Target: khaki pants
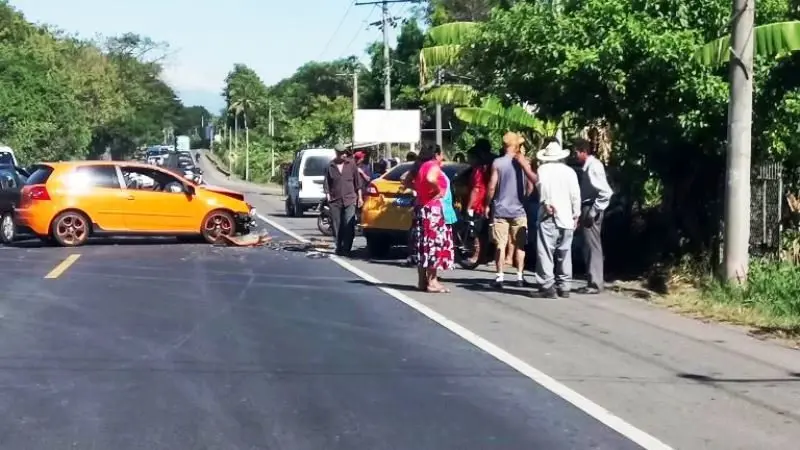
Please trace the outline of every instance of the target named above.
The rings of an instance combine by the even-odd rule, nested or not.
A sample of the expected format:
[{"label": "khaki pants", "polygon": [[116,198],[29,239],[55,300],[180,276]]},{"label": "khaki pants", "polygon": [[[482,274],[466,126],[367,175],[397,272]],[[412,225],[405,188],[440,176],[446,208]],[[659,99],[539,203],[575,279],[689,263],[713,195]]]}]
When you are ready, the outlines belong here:
[{"label": "khaki pants", "polygon": [[493,223],[493,239],[498,248],[505,248],[510,240],[516,249],[525,249],[527,238],[527,219],[524,215],[523,217],[509,219],[507,218],[494,218]]}]

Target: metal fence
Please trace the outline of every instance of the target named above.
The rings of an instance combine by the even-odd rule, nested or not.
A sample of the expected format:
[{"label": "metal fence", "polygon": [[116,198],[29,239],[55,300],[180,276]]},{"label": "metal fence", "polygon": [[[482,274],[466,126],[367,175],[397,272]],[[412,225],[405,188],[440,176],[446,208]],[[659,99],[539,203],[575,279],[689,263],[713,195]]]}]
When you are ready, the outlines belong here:
[{"label": "metal fence", "polygon": [[784,195],[783,188],[783,168],[781,163],[762,163],[755,167],[751,184],[751,220],[750,245],[755,248],[774,250],[780,248],[780,241],[783,199]]}]

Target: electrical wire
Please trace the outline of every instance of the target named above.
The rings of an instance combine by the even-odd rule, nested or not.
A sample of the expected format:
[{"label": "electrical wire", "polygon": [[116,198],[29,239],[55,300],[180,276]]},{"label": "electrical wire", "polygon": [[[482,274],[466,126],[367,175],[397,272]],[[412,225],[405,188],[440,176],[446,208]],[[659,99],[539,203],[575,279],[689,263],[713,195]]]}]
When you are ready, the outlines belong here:
[{"label": "electrical wire", "polygon": [[366,28],[370,19],[372,18],[372,16],[377,9],[377,5],[373,5],[373,7],[357,29],[355,34],[348,44],[342,52],[340,57],[344,57],[348,51],[349,51],[353,44],[360,35]]},{"label": "electrical wire", "polygon": [[346,10],[344,14],[340,20],[335,30],[327,42],[324,48],[317,59],[321,60],[328,50],[334,39],[337,35],[342,26],[347,18],[350,12],[355,4],[355,0],[352,0]]}]

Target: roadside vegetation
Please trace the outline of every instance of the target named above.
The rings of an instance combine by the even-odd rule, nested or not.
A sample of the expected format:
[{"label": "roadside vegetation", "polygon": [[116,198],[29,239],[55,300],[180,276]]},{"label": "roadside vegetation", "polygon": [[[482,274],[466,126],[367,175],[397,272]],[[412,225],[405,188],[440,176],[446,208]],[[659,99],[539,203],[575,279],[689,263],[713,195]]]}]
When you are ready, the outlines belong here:
[{"label": "roadside vegetation", "polygon": [[60,30],[30,23],[5,0],[0,0],[0,143],[14,149],[18,159],[27,164],[42,160],[62,160],[92,158],[109,151],[116,159],[130,156],[139,146],[162,142],[165,128],[172,128],[174,134],[193,133],[195,128],[200,126],[200,116],[210,114],[201,107],[184,108],[173,90],[161,80],[161,59],[167,50],[164,45],[132,33],[96,41],[82,39]]},{"label": "roadside vegetation", "polygon": [[[800,332],[800,237],[790,202],[783,202],[783,249],[770,249],[754,258],[748,285],[737,288],[718,284],[714,276],[719,260],[724,181],[728,89],[724,56],[708,50],[698,57],[700,48],[730,32],[730,0],[635,2],[624,0],[590,0],[578,2],[541,2],[490,0],[430,0],[400,27],[397,46],[392,50],[394,108],[421,108],[426,121],[422,128],[431,128],[434,101],[445,104],[445,123],[453,123],[453,131],[446,135],[446,152],[451,156],[467,149],[477,136],[493,137],[508,128],[526,133],[534,140],[561,128],[566,138],[581,135],[591,140],[606,163],[617,195],[605,225],[608,270],[614,278],[635,282],[660,294],[660,300],[687,312],[789,334]],[[353,57],[326,62],[309,62],[288,79],[266,87],[251,69],[238,64],[230,73],[225,90],[228,107],[220,116],[221,127],[231,129],[239,144],[221,148],[220,159],[235,158],[234,171],[243,176],[244,129],[248,127],[253,180],[270,179],[269,149],[274,148],[281,163],[304,145],[330,145],[350,139],[352,78],[341,74],[360,73],[360,108],[382,108],[383,62],[378,44],[368,48],[370,65],[363,66]],[[786,194],[798,192],[800,100],[800,55],[776,44],[756,56],[753,137],[753,165],[772,160],[784,166]],[[800,18],[796,8],[787,0],[763,0],[757,5],[756,25],[776,24],[770,31],[787,38],[776,42],[796,42],[797,27],[780,23]],[[275,119],[275,138],[269,137],[269,107]],[[440,85],[428,84],[441,72]],[[422,139],[434,140],[429,132]]]}]

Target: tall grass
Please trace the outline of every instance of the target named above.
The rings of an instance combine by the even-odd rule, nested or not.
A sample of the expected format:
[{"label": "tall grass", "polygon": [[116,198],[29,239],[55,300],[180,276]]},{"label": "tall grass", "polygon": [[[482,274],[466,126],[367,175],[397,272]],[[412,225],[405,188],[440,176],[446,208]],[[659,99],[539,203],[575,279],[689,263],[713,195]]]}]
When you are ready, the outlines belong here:
[{"label": "tall grass", "polygon": [[750,266],[748,281],[745,286],[735,286],[727,285],[714,281],[704,286],[703,294],[706,299],[713,302],[750,309],[768,318],[800,322],[800,266],[789,262],[769,260],[754,260]]}]

